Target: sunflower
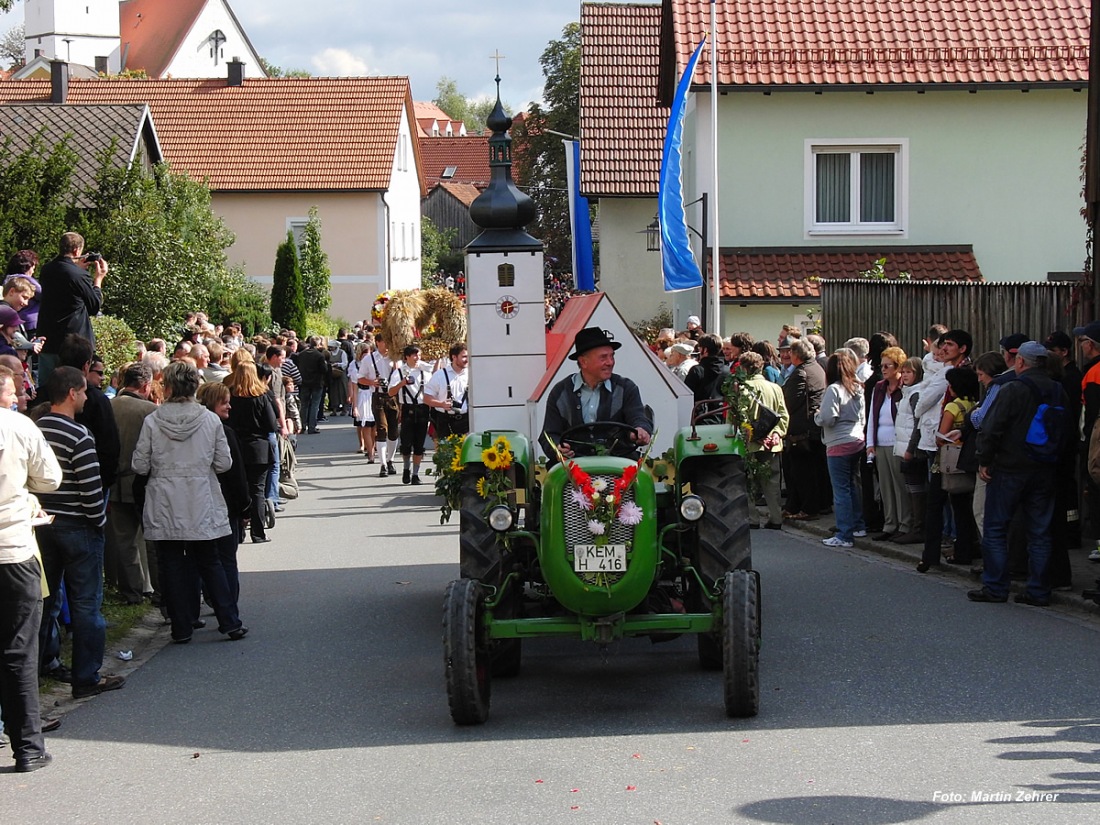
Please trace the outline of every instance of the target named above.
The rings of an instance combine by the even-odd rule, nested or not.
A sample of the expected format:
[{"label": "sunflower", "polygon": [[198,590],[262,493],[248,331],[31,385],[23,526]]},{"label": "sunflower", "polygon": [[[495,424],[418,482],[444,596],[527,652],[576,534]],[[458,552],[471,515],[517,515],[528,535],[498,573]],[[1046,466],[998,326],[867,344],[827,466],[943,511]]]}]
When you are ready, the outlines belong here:
[{"label": "sunflower", "polygon": [[482,461],[489,470],[497,470],[502,468],[504,460],[499,449],[494,446],[482,451],[481,457]]},{"label": "sunflower", "polygon": [[478,479],[476,486],[476,491],[481,498],[488,498],[487,484],[487,480],[484,476]]},{"label": "sunflower", "polygon": [[501,435],[496,438],[493,446],[503,452],[511,452],[511,445],[506,436]]},{"label": "sunflower", "polygon": [[457,473],[461,472],[464,466],[457,452],[453,457],[451,462],[450,469],[453,473]]}]

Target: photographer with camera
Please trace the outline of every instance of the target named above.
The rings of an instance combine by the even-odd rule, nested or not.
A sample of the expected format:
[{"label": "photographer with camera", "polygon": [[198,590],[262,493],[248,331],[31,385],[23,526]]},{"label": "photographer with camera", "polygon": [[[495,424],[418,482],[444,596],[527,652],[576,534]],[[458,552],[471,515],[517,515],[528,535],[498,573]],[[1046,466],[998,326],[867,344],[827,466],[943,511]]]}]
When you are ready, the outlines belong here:
[{"label": "photographer with camera", "polygon": [[58,363],[58,356],[63,342],[68,334],[74,333],[92,342],[94,352],[95,338],[90,319],[99,313],[102,302],[102,283],[108,272],[108,265],[101,255],[94,252],[84,253],[84,237],[74,232],[68,232],[61,235],[59,256],[44,266],[39,277],[42,287],[37,333],[45,339],[39,361],[38,385],[43,385]]}]

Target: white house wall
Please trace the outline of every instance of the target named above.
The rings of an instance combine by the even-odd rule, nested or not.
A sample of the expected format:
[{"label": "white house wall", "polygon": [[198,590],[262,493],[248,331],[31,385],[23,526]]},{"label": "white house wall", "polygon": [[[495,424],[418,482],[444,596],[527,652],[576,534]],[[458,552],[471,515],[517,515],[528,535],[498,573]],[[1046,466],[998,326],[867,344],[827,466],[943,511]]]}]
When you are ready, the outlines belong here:
[{"label": "white house wall", "polygon": [[[1085,226],[1080,216],[1080,165],[1085,126],[1086,95],[1066,90],[1035,90],[1025,94],[1018,91],[936,92],[822,93],[727,94],[719,98],[721,246],[826,246],[972,244],[984,277],[994,281],[1045,280],[1048,272],[1080,271],[1084,257]],[[807,238],[804,223],[806,141],[820,139],[875,139],[905,139],[908,147],[908,223],[904,237],[858,235]],[[699,94],[692,134],[698,136],[693,166],[685,168],[685,197],[710,188],[709,97]]]},{"label": "white house wall", "polygon": [[[183,78],[224,77],[227,71],[226,64],[235,57],[245,63],[245,77],[264,77],[259,65],[259,56],[252,50],[223,0],[214,0],[206,4],[165,70],[164,76]],[[210,34],[219,29],[226,36],[226,40],[221,46],[216,60],[211,54]]]},{"label": "white house wall", "polygon": [[44,57],[66,60],[80,65],[94,66],[96,57],[113,57],[112,69],[117,70],[117,59],[119,44],[119,0],[26,0],[24,5],[25,47],[26,62],[30,62],[38,49]]},{"label": "white house wall", "polygon": [[384,198],[389,210],[389,233],[390,237],[389,266],[391,287],[397,289],[415,289],[421,285],[421,190],[413,146],[415,125],[410,123],[403,109],[392,172],[390,187]]}]

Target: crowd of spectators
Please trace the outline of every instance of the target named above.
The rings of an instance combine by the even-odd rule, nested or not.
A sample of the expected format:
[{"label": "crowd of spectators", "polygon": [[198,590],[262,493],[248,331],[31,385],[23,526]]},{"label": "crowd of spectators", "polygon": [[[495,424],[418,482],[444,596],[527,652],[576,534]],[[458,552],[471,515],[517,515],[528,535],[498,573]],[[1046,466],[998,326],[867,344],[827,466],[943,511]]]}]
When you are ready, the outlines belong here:
[{"label": "crowd of spectators", "polygon": [[[767,421],[767,432],[749,431],[750,485],[769,511],[764,527],[778,530],[783,523],[835,518],[834,534],[822,541],[830,547],[852,547],[860,537],[921,546],[920,573],[946,564],[967,565],[983,585],[967,594],[977,602],[1006,602],[1011,578],[1026,579],[1027,587],[1015,600],[1030,605],[1049,605],[1052,590],[1072,588],[1069,552],[1081,547],[1079,512],[1084,511],[1097,542],[1087,558],[1100,562],[1100,491],[1085,462],[1091,445],[1100,479],[1100,441],[1092,436],[1100,409],[1100,321],[1072,330],[1035,334],[1008,332],[995,351],[973,354],[973,339],[966,330],[931,324],[919,356],[907,354],[888,331],[851,339],[830,353],[823,337],[784,325],[774,345],[741,331],[723,339],[703,333],[694,315],[683,331],[661,330],[653,347],[659,358],[692,389],[698,403],[725,393],[743,396],[748,422]],[[786,489],[785,503],[778,507],[779,489]],[[1074,357],[1075,338],[1082,365]],[[712,415],[704,406],[696,414]]]}]

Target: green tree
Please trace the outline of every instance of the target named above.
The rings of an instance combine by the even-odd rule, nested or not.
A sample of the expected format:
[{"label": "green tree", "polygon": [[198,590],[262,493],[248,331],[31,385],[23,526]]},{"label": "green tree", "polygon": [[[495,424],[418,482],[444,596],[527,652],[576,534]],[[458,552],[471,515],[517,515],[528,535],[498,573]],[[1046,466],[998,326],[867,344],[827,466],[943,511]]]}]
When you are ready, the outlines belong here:
[{"label": "green tree", "polygon": [[274,271],[274,279],[271,297],[271,312],[273,321],[281,327],[294,330],[301,336],[307,334],[306,311],[297,247],[292,231],[288,231],[286,240],[278,247]]},{"label": "green tree", "polygon": [[32,139],[27,149],[19,153],[13,152],[10,137],[0,145],[0,250],[33,249],[39,251],[43,258],[52,257],[61,234],[68,229],[75,198],[72,179],[78,158],[66,139],[51,147],[47,146],[40,133]]},{"label": "green tree", "polygon": [[422,270],[422,287],[426,289],[435,286],[431,279],[432,275],[441,269],[447,269],[455,255],[453,248],[454,241],[457,236],[457,229],[450,227],[441,229],[436,227],[430,218],[422,217],[422,248],[421,252]]},{"label": "green tree", "polygon": [[261,56],[259,59],[261,67],[269,78],[307,78],[313,76],[308,71],[297,69],[285,69],[275,64],[271,63]]},{"label": "green tree", "polygon": [[21,67],[25,64],[25,30],[23,24],[18,24],[7,31],[0,39],[0,59],[7,68],[11,70]]},{"label": "green tree", "polygon": [[80,213],[76,228],[84,235],[87,249],[99,251],[112,265],[104,286],[104,312],[126,321],[140,337],[171,335],[186,311],[207,308],[215,284],[226,275],[227,267],[226,249],[234,242],[234,235],[211,209],[209,187],[171,170],[167,164],[157,164],[149,175],[138,160],[126,168],[115,167],[111,161],[112,148],[104,153],[94,189],[86,194],[93,205]]},{"label": "green tree", "polygon": [[451,78],[444,76],[437,83],[437,97],[432,101],[453,120],[466,122],[469,113],[468,110],[469,106],[467,98],[458,90],[456,81]]},{"label": "green tree", "polygon": [[300,264],[303,295],[307,312],[324,312],[331,304],[331,271],[329,266],[327,253],[323,250],[321,242],[321,225],[317,207],[313,206],[309,210],[307,223],[304,229]]},{"label": "green tree", "polygon": [[[495,104],[495,98],[468,98],[459,91],[454,80],[444,76],[437,83],[437,97],[432,101],[453,120],[463,122],[469,134],[482,134],[486,129],[486,121]],[[512,108],[501,101],[506,113],[511,114]]]},{"label": "green tree", "polygon": [[540,59],[545,79],[544,92],[545,104],[532,103],[524,122],[513,129],[515,165],[513,169],[518,185],[532,197],[537,207],[536,223],[529,231],[546,244],[547,255],[567,266],[571,258],[571,244],[565,155],[560,136],[550,134],[550,130],[569,135],[579,135],[580,25],[571,22],[564,28],[561,40],[550,42]]}]

